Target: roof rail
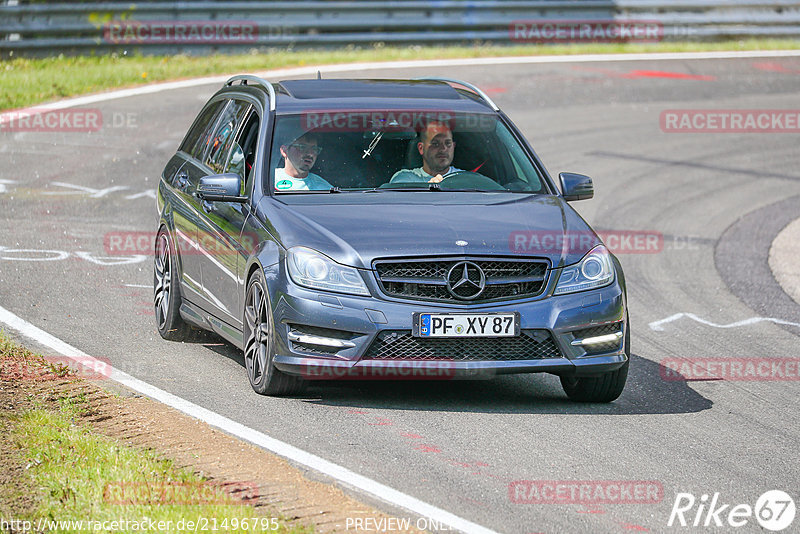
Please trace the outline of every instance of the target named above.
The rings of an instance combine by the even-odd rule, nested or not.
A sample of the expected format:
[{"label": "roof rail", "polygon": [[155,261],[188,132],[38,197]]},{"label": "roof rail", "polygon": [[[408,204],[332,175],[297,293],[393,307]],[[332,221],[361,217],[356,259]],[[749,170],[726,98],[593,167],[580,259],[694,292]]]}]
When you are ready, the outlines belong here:
[{"label": "roof rail", "polygon": [[275,111],[276,107],[276,93],[271,83],[259,77],[252,75],[237,75],[230,78],[225,82],[225,86],[231,86],[234,82],[242,80],[242,85],[261,85],[268,91],[270,101],[269,105],[270,111]]},{"label": "roof rail", "polygon": [[421,78],[416,78],[416,80],[438,81],[456,84],[463,86],[475,92],[480,97],[495,111],[500,111],[499,107],[491,100],[488,95],[476,86],[470,83],[455,79],[439,77],[423,77]]}]

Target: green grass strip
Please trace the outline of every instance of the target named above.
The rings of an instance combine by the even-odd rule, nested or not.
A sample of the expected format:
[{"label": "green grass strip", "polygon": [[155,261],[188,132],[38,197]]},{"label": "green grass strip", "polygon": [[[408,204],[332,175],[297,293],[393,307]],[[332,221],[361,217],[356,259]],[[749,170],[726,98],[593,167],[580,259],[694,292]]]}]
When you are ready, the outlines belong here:
[{"label": "green grass strip", "polygon": [[247,483],[236,483],[226,486],[203,480],[187,470],[175,468],[170,461],[156,458],[152,453],[119,445],[75,423],[75,416],[81,409],[81,399],[63,402],[60,413],[37,408],[21,415],[14,428],[12,438],[23,453],[27,475],[38,492],[36,496],[37,508],[27,517],[34,525],[41,524],[53,532],[107,531],[124,532],[193,530],[192,525],[212,527],[230,532],[305,532],[290,528],[282,521],[255,513],[254,508],[244,503],[251,496],[257,496],[257,488]]},{"label": "green grass strip", "polygon": [[[257,513],[252,505],[258,497],[258,487],[250,481],[218,483],[200,478],[189,470],[176,468],[171,461],[159,458],[154,452],[128,447],[95,433],[78,419],[90,407],[84,394],[58,398],[58,407],[48,407],[38,403],[31,409],[20,414],[0,412],[0,425],[18,451],[18,457],[25,467],[20,487],[33,488],[34,508],[15,516],[16,521],[30,521],[33,529],[41,527],[50,532],[107,532],[178,531],[211,530],[234,532],[304,533],[310,530],[290,526],[284,521]],[[25,360],[40,364],[39,357],[18,346],[0,331],[0,362]],[[10,495],[7,487],[0,494]]]},{"label": "green grass strip", "polygon": [[368,48],[346,47],[341,49],[301,50],[278,49],[266,52],[232,55],[190,56],[183,55],[165,56],[131,56],[115,54],[101,56],[57,57],[38,59],[13,59],[0,62],[0,110],[29,106],[67,97],[154,82],[202,76],[254,72],[283,67],[359,62],[455,58],[473,58],[511,56],[664,52],[800,49],[800,40],[785,40],[755,39],[751,40],[701,43],[663,42],[659,43],[629,44],[522,45],[514,46],[486,45],[464,46],[377,46]]},{"label": "green grass strip", "polygon": [[252,507],[242,504],[243,495],[229,494],[218,485],[202,480],[187,470],[176,469],[170,461],[158,459],[149,453],[118,445],[74,423],[74,416],[79,407],[65,403],[60,413],[37,409],[23,413],[13,432],[13,441],[24,453],[27,474],[38,491],[37,508],[28,518],[34,522],[42,520],[49,530],[59,532],[89,531],[89,521],[102,528],[90,528],[97,531],[138,532],[143,524],[150,530],[176,530],[180,521],[187,523],[227,526],[229,532],[290,532],[286,525],[267,517],[257,517]]}]

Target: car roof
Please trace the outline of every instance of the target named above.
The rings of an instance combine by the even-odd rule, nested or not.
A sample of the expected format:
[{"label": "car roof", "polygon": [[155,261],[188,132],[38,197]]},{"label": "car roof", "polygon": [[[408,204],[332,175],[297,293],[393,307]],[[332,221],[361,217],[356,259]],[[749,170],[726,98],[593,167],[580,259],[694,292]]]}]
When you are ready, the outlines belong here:
[{"label": "car roof", "polygon": [[272,85],[277,95],[276,104],[276,111],[281,114],[299,113],[308,110],[340,109],[357,110],[415,109],[436,110],[445,110],[454,112],[491,113],[495,112],[488,102],[475,92],[454,87],[443,81],[420,80],[370,79],[302,79],[300,80],[285,80]]}]

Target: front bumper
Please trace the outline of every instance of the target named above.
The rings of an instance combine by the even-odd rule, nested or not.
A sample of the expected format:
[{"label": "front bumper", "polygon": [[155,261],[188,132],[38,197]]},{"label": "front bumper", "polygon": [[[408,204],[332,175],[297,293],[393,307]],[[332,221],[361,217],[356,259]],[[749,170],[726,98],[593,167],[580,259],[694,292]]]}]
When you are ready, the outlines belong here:
[{"label": "front bumper", "polygon": [[[488,378],[500,374],[546,372],[560,375],[589,376],[612,371],[622,366],[628,359],[622,341],[607,352],[587,352],[585,347],[572,343],[576,340],[575,331],[609,323],[620,323],[624,340],[626,325],[625,293],[617,279],[610,285],[599,289],[552,297],[552,287],[547,287],[542,297],[520,301],[464,306],[424,302],[414,302],[324,293],[301,288],[286,280],[285,291],[276,293],[273,297],[277,347],[273,362],[276,368],[286,373],[310,379],[403,379]],[[370,359],[364,357],[379,333],[386,331],[412,331],[412,315],[416,312],[466,312],[475,313],[504,312],[519,312],[521,330],[548,330],[557,346],[561,357],[495,360],[475,358],[467,360],[436,360]],[[332,331],[340,331],[345,342],[327,350],[318,346],[308,351],[309,346],[298,342],[298,326],[307,340]],[[549,286],[558,278],[551,275]]]}]

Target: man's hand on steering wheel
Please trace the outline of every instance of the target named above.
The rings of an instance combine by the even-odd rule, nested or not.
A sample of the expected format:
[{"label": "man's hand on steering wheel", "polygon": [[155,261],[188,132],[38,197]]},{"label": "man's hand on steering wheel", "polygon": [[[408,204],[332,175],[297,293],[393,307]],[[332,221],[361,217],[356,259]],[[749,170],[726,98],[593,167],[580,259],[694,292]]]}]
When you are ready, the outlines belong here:
[{"label": "man's hand on steering wheel", "polygon": [[455,171],[449,172],[449,171],[444,174],[440,173],[439,173],[429,180],[428,183],[438,183],[451,176],[456,175],[465,171]]}]

